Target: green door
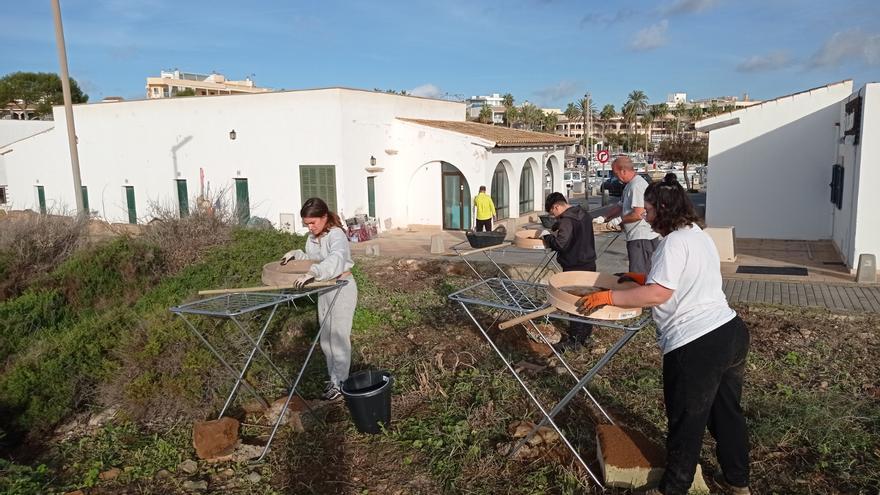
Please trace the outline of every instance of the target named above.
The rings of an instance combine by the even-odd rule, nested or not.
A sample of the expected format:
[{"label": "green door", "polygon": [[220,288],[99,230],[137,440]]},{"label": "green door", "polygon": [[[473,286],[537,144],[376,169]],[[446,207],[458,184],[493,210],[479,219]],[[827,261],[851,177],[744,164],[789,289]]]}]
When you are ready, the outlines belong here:
[{"label": "green door", "polygon": [[368,207],[369,215],[372,219],[376,217],[375,196],[375,177],[367,177],[368,197]]},{"label": "green door", "polygon": [[127,206],[128,212],[128,220],[130,224],[137,224],[137,218],[135,197],[134,186],[124,186],[126,195]]},{"label": "green door", "polygon": [[442,174],[443,222],[443,228],[449,230],[466,230],[471,228],[471,201],[469,188],[465,178],[458,169],[451,165],[444,163],[442,167]]},{"label": "green door", "polygon": [[236,203],[235,207],[236,217],[241,225],[246,225],[250,218],[248,182],[246,178],[243,179],[235,178],[236,198]]},{"label": "green door", "polygon": [[188,216],[189,212],[188,201],[188,197],[187,184],[185,179],[177,179],[176,182],[179,207],[179,214],[181,218]]},{"label": "green door", "polygon": [[82,185],[84,186],[81,186],[82,194],[83,207],[86,214],[87,215],[89,215],[90,209],[87,186]]},{"label": "green door", "polygon": [[46,201],[45,197],[44,186],[36,186],[37,192],[39,209],[41,214],[46,214],[47,212]]},{"label": "green door", "polygon": [[337,196],[334,165],[300,165],[300,174],[301,202],[309,198],[316,197],[323,199],[327,204],[331,211],[337,212]]}]

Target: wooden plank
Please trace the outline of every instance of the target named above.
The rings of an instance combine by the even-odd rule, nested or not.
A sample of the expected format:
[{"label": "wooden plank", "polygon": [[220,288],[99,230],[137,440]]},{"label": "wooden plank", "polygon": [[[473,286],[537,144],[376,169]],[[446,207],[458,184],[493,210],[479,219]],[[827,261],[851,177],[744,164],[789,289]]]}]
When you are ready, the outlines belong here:
[{"label": "wooden plank", "polygon": [[781,291],[781,304],[786,305],[791,305],[789,288],[787,283],[781,283],[780,287]]},{"label": "wooden plank", "polygon": [[759,281],[761,282],[757,282],[756,299],[758,301],[764,303],[768,302],[766,298],[765,292],[768,284],[764,281]]},{"label": "wooden plank", "polygon": [[842,286],[837,286],[838,292],[844,305],[846,309],[851,310],[855,310],[856,308],[854,302],[850,300],[847,288]]},{"label": "wooden plank", "polygon": [[838,307],[838,304],[835,300],[832,294],[831,288],[826,285],[822,285],[821,287],[826,303],[825,307],[830,309],[834,309]]},{"label": "wooden plank", "polygon": [[763,283],[763,282],[755,280],[751,280],[748,289],[747,296],[750,302],[754,302],[757,301],[757,288],[758,284]]},{"label": "wooden plank", "polygon": [[818,305],[815,297],[812,284],[808,284],[803,286],[806,295],[807,305],[814,307]]},{"label": "wooden plank", "polygon": [[837,309],[846,309],[843,303],[840,295],[838,290],[839,288],[835,286],[826,286],[831,296],[833,304],[832,308]]},{"label": "wooden plank", "polygon": [[880,289],[873,287],[869,288],[864,286],[862,289],[871,303],[874,312],[880,312]]},{"label": "wooden plank", "polygon": [[741,297],[741,290],[743,282],[742,280],[736,280],[735,282],[733,291],[734,295],[734,300],[738,302],[742,300]]},{"label": "wooden plank", "polygon": [[806,292],[802,283],[795,284],[797,295],[798,306],[807,306]]},{"label": "wooden plank", "polygon": [[871,307],[869,302],[867,298],[860,288],[861,287],[853,286],[849,288],[850,299],[854,298],[858,301],[859,309],[862,311],[871,311]]}]

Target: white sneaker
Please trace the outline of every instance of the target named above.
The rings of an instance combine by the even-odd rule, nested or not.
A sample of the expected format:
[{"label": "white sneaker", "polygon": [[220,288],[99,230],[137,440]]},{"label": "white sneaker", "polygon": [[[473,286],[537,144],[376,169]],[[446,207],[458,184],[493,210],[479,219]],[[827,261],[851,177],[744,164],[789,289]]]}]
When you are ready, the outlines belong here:
[{"label": "white sneaker", "polygon": [[332,401],[341,398],[341,391],[338,385],[332,382],[327,382],[324,392],[321,397],[322,400],[328,401]]}]

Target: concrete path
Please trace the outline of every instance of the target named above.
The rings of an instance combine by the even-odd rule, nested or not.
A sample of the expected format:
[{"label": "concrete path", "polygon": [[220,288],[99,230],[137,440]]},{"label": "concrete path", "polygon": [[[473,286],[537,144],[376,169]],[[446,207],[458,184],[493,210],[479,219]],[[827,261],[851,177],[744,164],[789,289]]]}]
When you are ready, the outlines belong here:
[{"label": "concrete path", "polygon": [[757,280],[751,279],[723,279],[723,291],[731,303],[742,302],[747,303],[751,302],[809,307],[818,307],[832,309],[880,313],[880,286],[874,285],[837,284],[802,282]]}]

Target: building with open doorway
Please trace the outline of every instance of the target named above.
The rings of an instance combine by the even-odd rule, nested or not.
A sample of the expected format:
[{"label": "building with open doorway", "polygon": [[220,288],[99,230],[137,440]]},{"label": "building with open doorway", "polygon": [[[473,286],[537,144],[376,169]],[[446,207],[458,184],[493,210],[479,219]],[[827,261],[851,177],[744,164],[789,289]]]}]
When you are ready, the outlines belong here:
[{"label": "building with open doorway", "polygon": [[880,84],[870,83],[854,91],[851,79],[770,100],[697,122],[697,130],[709,132],[708,168],[711,173],[707,191],[706,222],[713,227],[734,226],[737,237],[769,239],[831,240],[847,268],[854,269],[861,254],[880,255],[880,231],[877,218],[880,207],[880,143],[869,138],[880,134]]},{"label": "building with open doorway", "polygon": [[[462,230],[472,227],[471,202],[480,185],[486,185],[496,202],[499,218],[515,218],[543,209],[543,197],[552,190],[561,190],[564,149],[573,139],[464,121],[465,103],[342,88],[329,88],[226,97],[176,98],[81,105],[74,106],[84,199],[93,215],[114,222],[148,223],[157,205],[184,215],[204,197],[225,197],[243,221],[259,216],[282,228],[303,231],[298,212],[305,197],[320,196],[343,216],[367,215],[378,219],[383,229],[422,225]],[[53,128],[0,147],[0,173],[5,173],[9,208],[39,211],[71,210],[75,205],[63,107],[56,107]]]}]

